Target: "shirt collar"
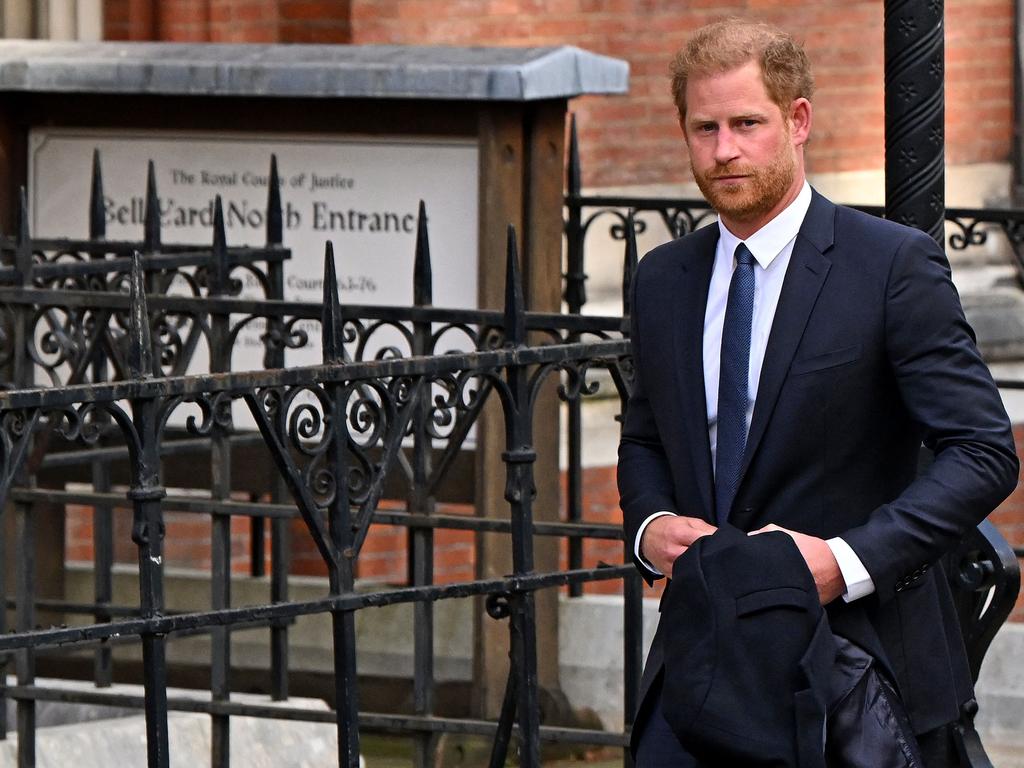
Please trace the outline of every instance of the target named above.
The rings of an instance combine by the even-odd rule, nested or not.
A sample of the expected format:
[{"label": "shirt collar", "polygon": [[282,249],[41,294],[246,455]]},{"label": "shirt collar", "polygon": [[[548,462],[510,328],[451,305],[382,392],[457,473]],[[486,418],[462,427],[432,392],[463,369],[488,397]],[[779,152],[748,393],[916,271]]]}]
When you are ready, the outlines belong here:
[{"label": "shirt collar", "polygon": [[729,231],[719,218],[720,239],[724,252],[732,256],[739,242],[744,242],[750,250],[757,262],[763,269],[767,269],[777,256],[797,235],[811,203],[811,189],[806,180],[796,198],[780,213],[751,236],[742,241]]}]

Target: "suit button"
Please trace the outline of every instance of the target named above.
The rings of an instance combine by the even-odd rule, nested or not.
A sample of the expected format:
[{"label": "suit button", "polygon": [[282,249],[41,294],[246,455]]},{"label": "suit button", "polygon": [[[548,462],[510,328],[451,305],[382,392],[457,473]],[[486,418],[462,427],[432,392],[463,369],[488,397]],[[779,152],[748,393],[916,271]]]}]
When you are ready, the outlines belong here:
[{"label": "suit button", "polygon": [[755,511],[755,509],[751,507],[746,507],[741,510],[742,514],[747,515],[747,516],[752,515]]}]

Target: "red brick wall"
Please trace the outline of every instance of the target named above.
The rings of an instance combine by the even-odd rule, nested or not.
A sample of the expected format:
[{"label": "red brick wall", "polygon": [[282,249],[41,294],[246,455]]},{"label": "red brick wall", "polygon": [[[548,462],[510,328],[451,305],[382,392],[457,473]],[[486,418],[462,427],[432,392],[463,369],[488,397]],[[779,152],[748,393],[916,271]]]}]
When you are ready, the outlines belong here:
[{"label": "red brick wall", "polygon": [[[884,164],[883,107],[882,4],[876,0],[694,0],[687,3],[665,0],[162,0],[106,0],[107,38],[194,40],[484,45],[572,45],[628,60],[632,68],[628,97],[587,97],[572,103],[579,116],[586,186],[676,182],[688,179],[688,166],[667,92],[667,62],[687,33],[698,25],[729,15],[753,16],[778,23],[803,39],[814,64],[818,82],[813,137],[807,161],[812,172],[878,169]],[[947,159],[951,164],[1009,160],[1012,135],[1012,0],[946,0],[947,110]]]},{"label": "red brick wall", "polygon": [[158,0],[104,0],[104,37],[110,40],[161,40],[185,42],[247,42],[350,43],[349,0]]},{"label": "red brick wall", "polygon": [[302,43],[334,43],[351,42],[350,7],[350,0],[279,0],[280,12],[280,41]]},{"label": "red brick wall", "polygon": [[1012,3],[987,0],[946,0],[947,89],[945,96],[947,115],[947,163],[965,163],[1007,160],[1012,140],[1013,83],[1012,75],[1014,23]]},{"label": "red brick wall", "polygon": [[210,28],[211,10],[209,0],[165,0],[157,6],[156,24],[159,38],[170,41],[201,42],[210,40]]}]

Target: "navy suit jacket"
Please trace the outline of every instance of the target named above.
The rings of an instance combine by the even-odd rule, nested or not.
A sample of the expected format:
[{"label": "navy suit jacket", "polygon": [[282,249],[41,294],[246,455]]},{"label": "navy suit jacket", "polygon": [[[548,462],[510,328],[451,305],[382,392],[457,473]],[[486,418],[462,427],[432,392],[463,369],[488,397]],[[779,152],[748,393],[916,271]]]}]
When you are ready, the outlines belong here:
[{"label": "navy suit jacket", "polygon": [[[815,192],[795,244],[767,345],[740,481],[728,520],[746,532],[772,523],[823,538],[840,536],[854,549],[874,581],[875,594],[848,604],[839,599],[827,607],[832,628],[872,652],[892,675],[918,734],[958,718],[960,704],[972,695],[970,678],[945,579],[929,568],[1016,487],[1019,466],[1005,409],[967,324],[942,249],[923,232],[835,205]],[[702,365],[703,322],[719,227],[709,226],[651,251],[642,259],[633,282],[631,331],[635,376],[620,443],[618,475],[627,546],[631,548],[640,524],[660,509],[714,521],[714,491]],[[661,669],[661,630],[655,636],[641,685],[641,710]],[[922,442],[936,454],[932,466],[919,474],[916,467]],[[657,576],[637,560],[637,566],[649,581]]]}]

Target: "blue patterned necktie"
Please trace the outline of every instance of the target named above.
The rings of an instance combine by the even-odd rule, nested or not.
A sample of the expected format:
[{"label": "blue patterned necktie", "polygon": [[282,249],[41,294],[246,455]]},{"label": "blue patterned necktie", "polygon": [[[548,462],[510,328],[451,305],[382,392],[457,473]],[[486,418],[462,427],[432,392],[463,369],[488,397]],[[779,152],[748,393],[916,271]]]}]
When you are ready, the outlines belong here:
[{"label": "blue patterned necktie", "polygon": [[727,521],[737,489],[747,435],[746,416],[749,400],[748,378],[755,279],[753,255],[742,241],[735,250],[736,265],[730,283],[726,312],[723,325],[717,417],[717,437],[715,483],[715,505],[717,522],[720,526]]}]

